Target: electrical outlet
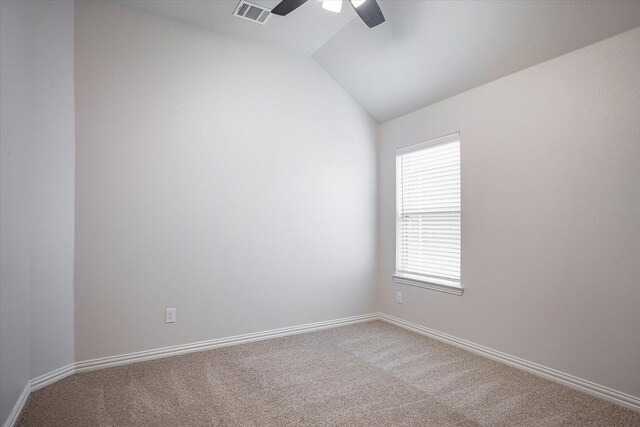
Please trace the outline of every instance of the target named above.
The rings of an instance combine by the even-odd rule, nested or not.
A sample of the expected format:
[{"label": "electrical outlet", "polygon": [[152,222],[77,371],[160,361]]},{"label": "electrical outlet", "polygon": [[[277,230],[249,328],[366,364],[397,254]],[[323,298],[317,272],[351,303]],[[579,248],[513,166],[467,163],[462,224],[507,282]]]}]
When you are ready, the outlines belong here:
[{"label": "electrical outlet", "polygon": [[176,309],[174,308],[166,308],[165,313],[165,323],[175,323],[176,321]]},{"label": "electrical outlet", "polygon": [[401,304],[402,302],[402,292],[398,291],[396,293],[396,303]]}]

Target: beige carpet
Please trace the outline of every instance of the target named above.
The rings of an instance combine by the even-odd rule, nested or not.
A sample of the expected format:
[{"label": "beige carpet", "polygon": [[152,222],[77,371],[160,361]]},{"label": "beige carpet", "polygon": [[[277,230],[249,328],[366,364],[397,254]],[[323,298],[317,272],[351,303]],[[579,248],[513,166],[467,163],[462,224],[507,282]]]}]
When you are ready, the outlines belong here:
[{"label": "beige carpet", "polygon": [[557,426],[561,425],[592,426],[640,426],[640,414],[437,341],[378,321],[241,345],[101,370],[73,376],[33,393],[19,421],[20,426],[298,426],[304,425],[379,426]]}]

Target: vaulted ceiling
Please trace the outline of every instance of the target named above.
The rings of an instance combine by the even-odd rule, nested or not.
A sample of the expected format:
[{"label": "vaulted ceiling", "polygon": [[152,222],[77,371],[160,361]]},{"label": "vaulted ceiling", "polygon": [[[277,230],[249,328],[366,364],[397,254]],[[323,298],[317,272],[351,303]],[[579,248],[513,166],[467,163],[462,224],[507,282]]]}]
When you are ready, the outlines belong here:
[{"label": "vaulted ceiling", "polygon": [[[236,35],[312,57],[378,122],[386,121],[525,68],[631,29],[640,26],[640,0],[479,1],[425,1],[377,0],[386,18],[386,23],[369,30],[350,7],[344,7],[340,15],[325,11],[317,1],[311,0],[286,17],[272,16],[266,26],[259,25],[232,16],[238,0],[114,0],[127,5],[218,32]],[[253,0],[260,5],[273,9],[279,0]]]},{"label": "vaulted ceiling", "polygon": [[[342,13],[336,14],[323,10],[319,2],[312,0],[285,18],[273,14],[265,26],[232,16],[240,0],[113,0],[116,2],[186,23],[218,32],[239,36],[295,52],[307,56],[311,55],[358,15],[350,8],[343,8]],[[248,0],[254,3],[272,10],[280,0]]]}]

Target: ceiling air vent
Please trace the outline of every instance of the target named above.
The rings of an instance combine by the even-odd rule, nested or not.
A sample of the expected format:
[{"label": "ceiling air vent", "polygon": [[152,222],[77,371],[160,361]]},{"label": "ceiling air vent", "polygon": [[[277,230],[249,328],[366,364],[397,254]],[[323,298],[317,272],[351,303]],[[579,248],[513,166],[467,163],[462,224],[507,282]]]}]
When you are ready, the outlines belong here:
[{"label": "ceiling air vent", "polygon": [[237,17],[251,21],[260,24],[264,25],[268,20],[270,16],[270,10],[262,6],[257,5],[246,1],[245,0],[241,0],[238,5],[234,11],[233,15]]}]

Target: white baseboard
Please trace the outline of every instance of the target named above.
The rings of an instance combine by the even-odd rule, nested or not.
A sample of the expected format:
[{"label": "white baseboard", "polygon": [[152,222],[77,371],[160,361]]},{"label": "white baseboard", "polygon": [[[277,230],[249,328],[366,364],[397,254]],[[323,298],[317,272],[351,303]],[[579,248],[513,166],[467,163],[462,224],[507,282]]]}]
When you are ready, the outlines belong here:
[{"label": "white baseboard", "polygon": [[35,378],[31,380],[29,384],[30,388],[30,392],[37,390],[71,375],[75,372],[74,367],[74,363],[68,365],[45,374]]},{"label": "white baseboard", "polygon": [[201,351],[273,338],[308,332],[379,319],[378,313],[307,324],[223,338],[187,344],[131,353],[123,355],[100,358],[75,363],[75,372],[81,372],[137,362],[178,355],[197,351]]},{"label": "white baseboard", "polygon": [[5,422],[4,427],[12,427],[16,424],[25,405],[28,399],[30,392],[30,382],[28,382],[20,395],[8,417]]},{"label": "white baseboard", "polygon": [[550,368],[476,344],[382,313],[364,315],[301,325],[193,343],[89,360],[73,363],[33,379],[26,385],[3,427],[13,427],[18,420],[30,393],[73,374],[98,369],[206,350],[308,332],[375,320],[381,320],[403,328],[462,348],[563,384],[636,411],[640,411],[640,399],[636,397],[602,386]]},{"label": "white baseboard", "polygon": [[13,427],[17,422],[22,411],[31,393],[32,392],[44,387],[71,375],[74,373],[74,364],[72,363],[63,367],[42,375],[31,380],[27,383],[23,391],[15,404],[4,425],[4,427]]},{"label": "white baseboard", "polygon": [[378,313],[379,319],[389,323],[420,334],[430,337],[506,364],[532,373],[536,375],[565,385],[636,411],[640,411],[640,398],[629,395],[609,388],[559,371],[498,351],[437,331],[383,313]]},{"label": "white baseboard", "polygon": [[46,386],[73,374],[98,369],[172,356],[193,352],[207,350],[261,340],[309,332],[375,320],[379,319],[378,313],[363,315],[307,324],[223,338],[150,350],[77,362],[32,379],[26,386],[5,423],[3,427],[13,427],[17,421],[31,392]]}]

